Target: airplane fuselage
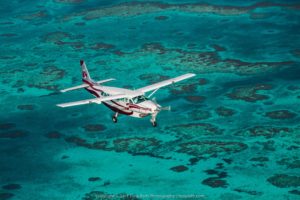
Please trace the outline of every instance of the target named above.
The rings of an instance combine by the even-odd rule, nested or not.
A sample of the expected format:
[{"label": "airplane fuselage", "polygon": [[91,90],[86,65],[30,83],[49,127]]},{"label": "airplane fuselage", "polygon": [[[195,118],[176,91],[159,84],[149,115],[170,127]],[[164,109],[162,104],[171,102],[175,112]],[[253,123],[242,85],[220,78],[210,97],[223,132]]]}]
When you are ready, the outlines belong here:
[{"label": "airplane fuselage", "polygon": [[[151,115],[156,112],[157,112],[157,109],[158,105],[152,101],[148,99],[142,94],[139,94],[141,95],[131,98],[125,98],[114,100],[107,101],[103,102],[102,103],[113,111],[119,113],[119,114],[123,114],[134,117],[141,118]],[[87,91],[93,95],[98,98],[125,93],[128,94],[132,93],[132,90],[129,90],[121,88],[106,86],[100,85],[84,80],[84,83],[86,83],[90,86],[85,88]]]}]

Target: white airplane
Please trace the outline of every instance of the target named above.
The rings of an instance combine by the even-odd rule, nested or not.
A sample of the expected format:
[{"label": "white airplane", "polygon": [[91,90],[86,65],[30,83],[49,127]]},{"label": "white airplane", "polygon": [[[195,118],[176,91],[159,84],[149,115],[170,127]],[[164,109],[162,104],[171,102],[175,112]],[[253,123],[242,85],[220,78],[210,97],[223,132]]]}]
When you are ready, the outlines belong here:
[{"label": "white airplane", "polygon": [[[60,91],[65,92],[79,89],[83,88],[95,96],[97,98],[83,100],[79,101],[57,104],[57,106],[62,107],[67,107],[80,105],[93,103],[100,104],[102,103],[116,113],[112,117],[113,122],[116,123],[118,115],[122,114],[134,117],[141,118],[151,115],[150,121],[154,127],[157,125],[156,121],[156,117],[158,113],[162,110],[170,110],[170,107],[163,107],[156,103],[154,99],[148,99],[162,87],[184,80],[195,76],[195,74],[190,73],[183,75],[154,84],[134,90],[127,89],[114,87],[104,86],[101,84],[112,80],[116,80],[112,78],[108,79],[99,81],[93,81],[90,76],[87,68],[84,61],[81,59],[80,63],[82,70],[82,80],[84,83],[78,86],[72,87]],[[152,91],[146,98],[145,93]]]}]

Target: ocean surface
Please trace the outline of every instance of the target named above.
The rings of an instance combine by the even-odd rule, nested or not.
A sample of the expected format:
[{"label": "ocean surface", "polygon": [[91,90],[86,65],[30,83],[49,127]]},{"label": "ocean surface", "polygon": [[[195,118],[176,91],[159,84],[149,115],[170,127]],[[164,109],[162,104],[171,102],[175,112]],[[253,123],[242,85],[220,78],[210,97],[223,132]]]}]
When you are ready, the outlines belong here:
[{"label": "ocean surface", "polygon": [[[46,200],[153,199],[187,199],[220,200],[259,199],[293,200],[300,199],[300,44],[300,1],[294,0],[250,0],[178,1],[173,0],[151,1],[95,0],[0,0],[0,192],[0,200]],[[115,125],[111,119],[113,112],[103,105],[86,105],[61,109],[55,104],[92,98],[84,89],[61,94],[59,90],[81,84],[80,58],[85,60],[94,80],[113,78],[118,79],[104,85],[134,89],[186,73],[194,73],[198,76],[159,90],[154,96],[160,105],[173,107],[171,111],[161,111],[158,116],[158,126],[153,128],[148,118],[140,119],[121,116]]]}]

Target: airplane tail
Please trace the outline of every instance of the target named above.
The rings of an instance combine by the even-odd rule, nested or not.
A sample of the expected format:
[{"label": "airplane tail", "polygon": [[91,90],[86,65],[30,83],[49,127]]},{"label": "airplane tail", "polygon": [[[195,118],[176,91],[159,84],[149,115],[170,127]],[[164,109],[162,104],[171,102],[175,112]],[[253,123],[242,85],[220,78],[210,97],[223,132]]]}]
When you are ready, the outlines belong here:
[{"label": "airplane tail", "polygon": [[82,71],[82,80],[84,81],[93,82],[89,74],[88,70],[84,61],[82,60],[80,60],[80,63]]}]

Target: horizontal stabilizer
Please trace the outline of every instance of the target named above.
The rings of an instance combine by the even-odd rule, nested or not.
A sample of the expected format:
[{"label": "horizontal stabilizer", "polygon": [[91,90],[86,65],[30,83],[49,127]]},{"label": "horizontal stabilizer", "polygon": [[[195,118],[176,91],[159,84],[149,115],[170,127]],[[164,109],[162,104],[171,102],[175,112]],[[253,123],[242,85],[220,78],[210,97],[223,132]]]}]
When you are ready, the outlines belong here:
[{"label": "horizontal stabilizer", "polygon": [[109,96],[98,98],[89,99],[78,101],[65,103],[59,104],[56,105],[59,107],[69,107],[74,106],[87,104],[94,103],[100,104],[101,102],[113,100],[119,99],[127,97],[127,95],[123,94],[118,94],[120,95],[115,95]]},{"label": "horizontal stabilizer", "polygon": [[114,80],[116,79],[113,78],[109,78],[111,79],[107,79],[95,82],[99,84],[107,82]]},{"label": "horizontal stabilizer", "polygon": [[87,87],[90,85],[87,84],[84,84],[80,85],[68,88],[61,90],[59,91],[62,92],[67,92],[73,90],[75,90]]}]

